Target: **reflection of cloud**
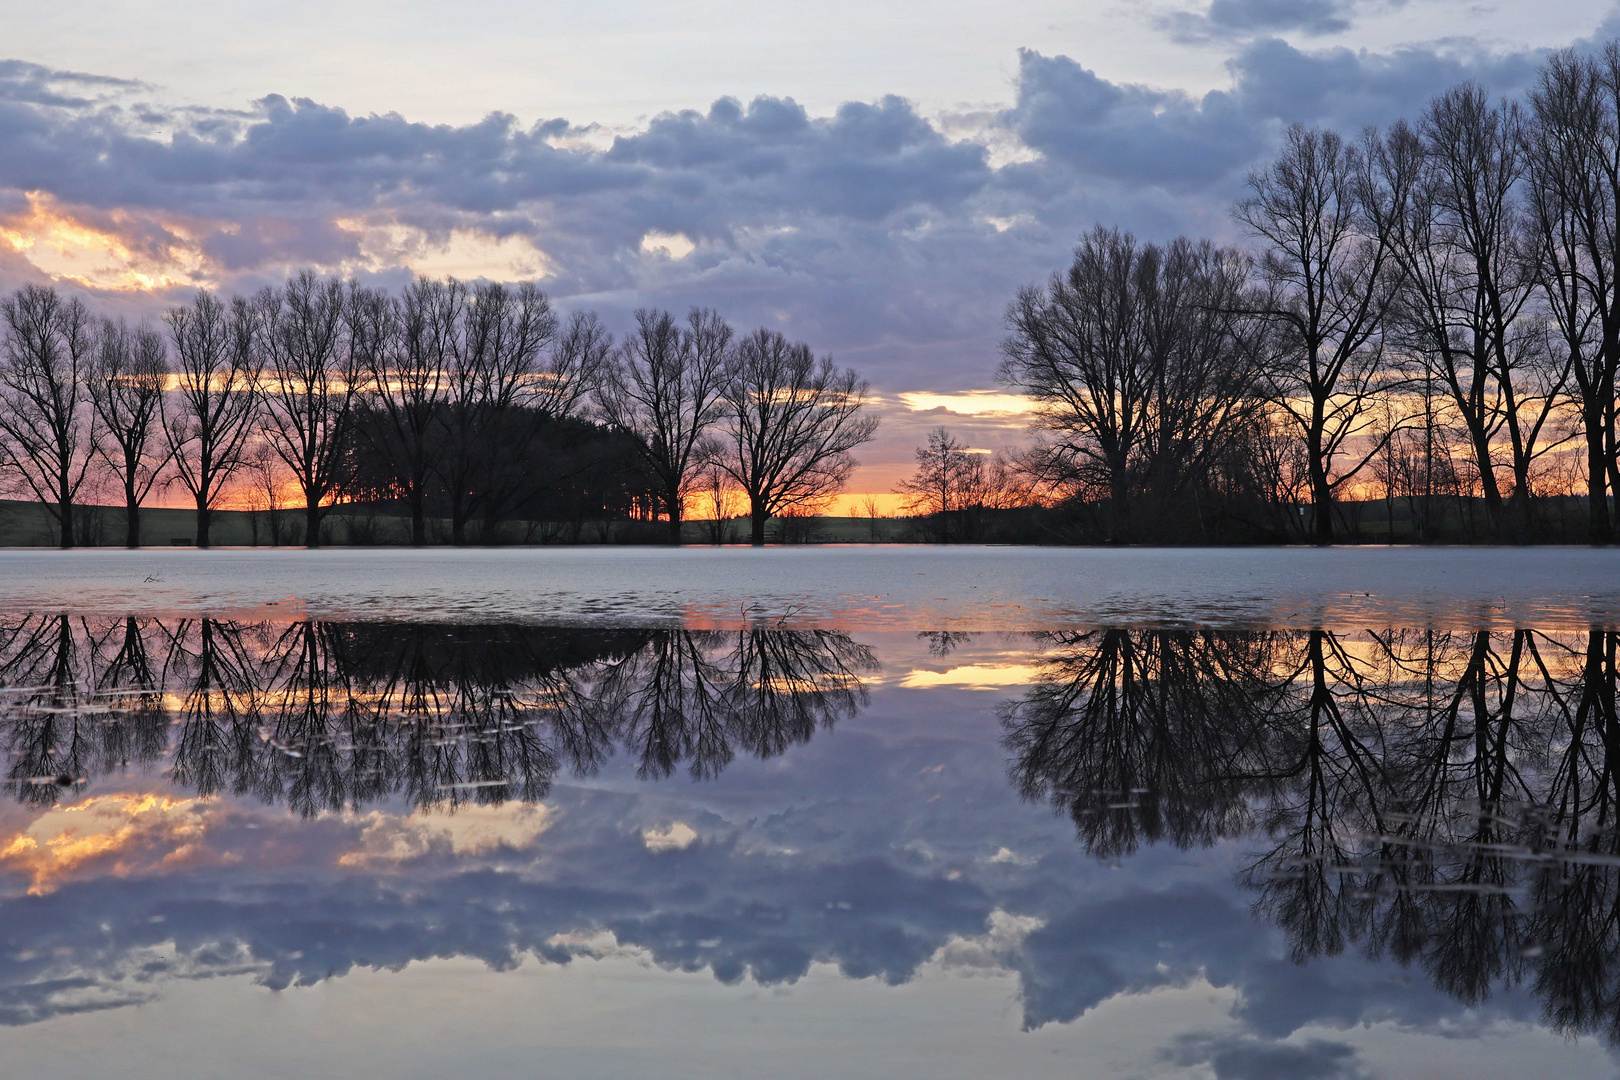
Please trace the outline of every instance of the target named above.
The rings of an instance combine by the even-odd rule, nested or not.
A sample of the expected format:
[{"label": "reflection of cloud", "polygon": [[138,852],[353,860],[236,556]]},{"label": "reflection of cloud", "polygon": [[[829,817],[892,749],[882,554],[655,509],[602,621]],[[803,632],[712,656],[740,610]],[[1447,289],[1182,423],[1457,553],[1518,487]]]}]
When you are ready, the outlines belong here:
[{"label": "reflection of cloud", "polygon": [[684,822],[677,821],[663,830],[648,828],[641,833],[642,840],[647,850],[658,853],[674,850],[684,850],[697,840],[697,833]]},{"label": "reflection of cloud", "polygon": [[927,689],[945,687],[972,689],[992,689],[1004,687],[1028,685],[1036,681],[1038,668],[1034,665],[1021,663],[996,663],[959,666],[942,671],[915,669],[906,674],[900,681],[901,686],[910,689]]},{"label": "reflection of cloud", "polygon": [[500,848],[519,852],[528,848],[551,827],[551,813],[544,804],[487,806],[473,804],[459,807],[452,813],[418,811],[404,817],[375,810],[361,817],[364,824],[360,837],[360,849],[340,856],[337,863],[344,866],[361,867],[412,860],[439,851],[459,856],[479,855]]},{"label": "reflection of cloud", "polygon": [[[30,1023],[89,1003],[118,1004],[151,992],[128,973],[157,979],[249,970],[277,989],[343,975],[354,968],[397,969],[427,957],[472,957],[505,971],[532,955],[559,965],[586,956],[622,956],[730,982],[791,983],[824,964],[847,976],[897,984],[938,973],[1004,976],[1028,1027],[1065,1023],[1123,996],[1208,983],[1234,998],[1232,1043],[1186,1041],[1175,1053],[1202,1054],[1209,1070],[1288,1061],[1315,1024],[1352,1026],[1373,1018],[1433,1033],[1467,1015],[1535,1019],[1535,1003],[1506,993],[1467,1011],[1412,972],[1352,955],[1294,965],[1282,934],[1255,919],[1233,877],[1242,852],[1217,846],[1188,866],[1184,853],[1146,848],[1121,871],[1094,864],[1074,845],[1071,822],[1024,805],[1006,779],[989,700],[896,692],[892,683],[879,688],[870,716],[768,761],[738,760],[716,784],[634,784],[635,761],[612,758],[587,783],[558,782],[542,806],[465,807],[453,816],[327,814],[302,822],[223,799],[207,817],[208,847],[241,853],[243,863],[229,873],[207,858],[157,865],[168,872],[116,877],[105,860],[87,862],[48,899],[0,896],[0,1023]],[[987,639],[956,644],[963,667],[1005,671],[1019,655]],[[903,673],[926,647],[908,636]],[[25,829],[39,846],[60,828]]]},{"label": "reflection of cloud", "polygon": [[1209,1066],[1217,1080],[1348,1080],[1370,1076],[1369,1072],[1359,1060],[1356,1049],[1343,1043],[1319,1039],[1307,1039],[1297,1043],[1275,1043],[1239,1035],[1193,1034],[1179,1037],[1165,1053],[1166,1059],[1182,1067]]},{"label": "reflection of cloud", "polygon": [[1028,935],[1045,924],[1039,917],[1016,915],[998,908],[989,913],[985,933],[973,936],[954,936],[939,948],[930,962],[948,970],[1001,973],[1007,971],[1015,965],[1014,953]]},{"label": "reflection of cloud", "polygon": [[993,864],[1000,864],[1018,866],[1027,866],[1034,865],[1038,860],[1032,857],[1021,856],[1003,845],[987,861]]},{"label": "reflection of cloud", "polygon": [[77,803],[47,810],[0,848],[0,863],[23,871],[30,876],[30,895],[52,893],[62,880],[93,864],[119,877],[141,869],[154,869],[183,861],[193,855],[205,829],[204,810],[208,804],[198,799],[173,799],[158,795],[115,794],[91,797]]}]

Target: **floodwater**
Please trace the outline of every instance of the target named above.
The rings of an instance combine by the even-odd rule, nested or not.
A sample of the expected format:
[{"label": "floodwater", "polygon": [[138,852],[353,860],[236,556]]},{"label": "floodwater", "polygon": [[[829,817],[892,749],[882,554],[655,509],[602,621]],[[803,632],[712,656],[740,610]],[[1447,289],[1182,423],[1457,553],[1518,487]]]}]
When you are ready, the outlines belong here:
[{"label": "floodwater", "polygon": [[0,1074],[161,1077],[274,1076],[1468,1077],[1614,1076],[1620,1040],[1619,554],[1584,550],[1068,551],[826,548],[748,551],[276,552],[0,552]]}]

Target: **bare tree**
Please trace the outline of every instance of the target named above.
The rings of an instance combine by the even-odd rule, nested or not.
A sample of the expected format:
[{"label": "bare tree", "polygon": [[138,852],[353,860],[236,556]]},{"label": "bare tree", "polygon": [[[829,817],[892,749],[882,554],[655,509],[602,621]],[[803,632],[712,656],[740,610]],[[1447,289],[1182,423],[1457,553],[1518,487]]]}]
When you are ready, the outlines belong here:
[{"label": "bare tree", "polygon": [[643,465],[660,488],[672,543],[680,544],[684,496],[689,483],[712,450],[705,437],[720,415],[726,358],[734,331],[715,312],[693,307],[683,328],[669,312],[642,308],[636,312],[636,328],[607,367],[597,396],[602,417],[611,425],[635,435]]},{"label": "bare tree", "polygon": [[1132,505],[1146,495],[1168,513],[1186,487],[1200,478],[1208,461],[1237,439],[1255,408],[1255,331],[1237,312],[1244,305],[1246,262],[1234,252],[1181,238],[1164,247],[1138,244],[1131,235],[1100,227],[1083,237],[1066,274],[1054,275],[1045,288],[1025,287],[1011,306],[999,377],[1035,401],[1036,426],[1046,432],[1044,472],[1065,476],[1072,494],[1101,493],[1109,508],[1109,535],[1120,539],[1133,535]]},{"label": "bare tree", "polygon": [[840,489],[855,466],[852,451],[872,438],[879,420],[865,413],[869,389],[852,368],[839,371],[827,357],[818,362],[808,345],[791,343],[780,333],[761,328],[743,338],[729,356],[722,395],[726,444],[722,464],[750,499],[751,544],[763,546],[767,520],[785,510],[816,505]]},{"label": "bare tree", "polygon": [[368,415],[361,429],[387,463],[411,516],[411,544],[425,545],[427,485],[443,449],[438,434],[447,387],[447,365],[465,291],[459,282],[418,278],[405,286],[397,303],[372,308],[375,318],[389,320],[375,334],[379,347],[367,352],[367,381],[364,402]]},{"label": "bare tree", "polygon": [[718,462],[711,460],[703,468],[700,474],[704,499],[709,516],[705,524],[709,540],[712,544],[720,545],[734,541],[734,529],[732,520],[737,514],[741,494],[730,476]]},{"label": "bare tree", "polygon": [[73,547],[75,499],[91,468],[98,436],[96,414],[85,389],[94,354],[94,335],[88,310],[79,299],[65,300],[52,288],[28,284],[0,302],[5,328],[0,370],[0,458],[46,508],[59,531],[60,547]]},{"label": "bare tree", "polygon": [[1616,378],[1620,368],[1620,43],[1610,42],[1599,56],[1587,58],[1568,51],[1550,57],[1529,97],[1534,122],[1525,129],[1531,212],[1539,238],[1540,283],[1575,381],[1587,451],[1588,539],[1597,545],[1611,542],[1615,534],[1607,501],[1611,493],[1620,494],[1620,468],[1616,462],[1615,405]]},{"label": "bare tree", "polygon": [[[1249,176],[1250,196],[1239,202],[1233,214],[1265,245],[1259,269],[1270,290],[1267,299],[1252,310],[1275,326],[1277,350],[1260,383],[1267,397],[1292,420],[1305,444],[1317,543],[1333,542],[1333,492],[1356,474],[1381,449],[1375,445],[1358,458],[1351,441],[1374,425],[1374,396],[1383,386],[1387,372],[1379,333],[1401,275],[1392,255],[1390,230],[1368,220],[1370,181],[1365,154],[1335,133],[1296,125],[1289,130],[1283,151],[1273,163]],[[1386,214],[1404,213],[1404,194],[1394,191],[1380,202]],[[1349,451],[1355,464],[1341,469],[1335,459]]]},{"label": "bare tree", "polygon": [[[1543,438],[1568,378],[1568,362],[1549,355],[1531,303],[1536,293],[1535,241],[1522,208],[1524,161],[1521,114],[1515,105],[1492,105],[1481,87],[1464,83],[1432,102],[1418,130],[1398,123],[1375,150],[1377,168],[1387,178],[1372,190],[1387,197],[1406,196],[1405,212],[1379,211],[1377,217],[1393,236],[1392,252],[1402,269],[1403,286],[1392,310],[1391,327],[1404,348],[1419,358],[1449,394],[1454,412],[1464,425],[1492,529],[1524,535],[1530,524],[1530,468],[1550,446]],[[1496,472],[1504,449],[1512,478],[1511,515],[1505,506]]]},{"label": "bare tree", "polygon": [[250,499],[256,514],[263,510],[269,541],[272,546],[280,546],[286,538],[287,530],[284,515],[288,509],[283,503],[283,493],[289,477],[281,460],[268,443],[261,440],[254,444],[244,461],[247,483],[250,489]]},{"label": "bare tree", "polygon": [[860,515],[866,519],[869,537],[869,542],[876,543],[880,537],[880,529],[879,522],[883,516],[878,499],[875,493],[869,493],[864,498],[859,506]]},{"label": "bare tree", "polygon": [[465,544],[467,523],[483,503],[486,524],[498,521],[506,501],[505,472],[520,460],[512,441],[526,439],[524,411],[543,380],[540,364],[546,349],[557,336],[557,319],[548,299],[537,287],[527,283],[514,288],[498,284],[480,285],[471,290],[455,337],[449,370],[446,449],[439,471],[449,493],[453,543]]},{"label": "bare tree", "polygon": [[265,289],[255,301],[260,321],[260,342],[267,356],[262,410],[264,435],[297,481],[305,503],[305,545],[319,547],[321,522],[345,478],[354,409],[370,354],[377,347],[367,315],[379,300],[373,291],[303,270],[293,276],[283,289]]},{"label": "bare tree", "polygon": [[256,428],[262,366],[256,339],[256,315],[247,301],[235,297],[228,306],[207,290],[199,290],[189,304],[172,309],[165,315],[175,347],[176,365],[173,391],[160,400],[160,419],[174,469],[174,478],[190,495],[196,507],[196,542],[199,547],[209,547],[212,510],[221,490],[244,463],[244,449]]},{"label": "bare tree", "polygon": [[539,369],[526,383],[516,405],[499,418],[496,464],[500,467],[492,473],[484,497],[485,533],[493,536],[499,518],[537,495],[566,487],[592,468],[592,458],[574,459],[571,464],[554,456],[547,471],[530,467],[536,444],[543,444],[547,430],[561,420],[579,418],[590,395],[597,389],[613,352],[613,337],[593,311],[575,311],[568,317],[540,357]]},{"label": "bare tree", "polygon": [[938,427],[929,432],[927,442],[915,450],[917,467],[913,475],[898,484],[897,492],[905,496],[909,512],[926,518],[932,539],[942,543],[964,538],[961,524],[957,521],[982,485],[983,459],[943,427]]},{"label": "bare tree", "polygon": [[127,547],[136,549],[141,543],[140,507],[163,473],[172,452],[161,435],[160,411],[169,373],[166,344],[160,331],[144,325],[132,330],[125,323],[103,320],[88,382],[89,398],[100,422],[102,438],[96,449],[122,487],[125,504]]}]

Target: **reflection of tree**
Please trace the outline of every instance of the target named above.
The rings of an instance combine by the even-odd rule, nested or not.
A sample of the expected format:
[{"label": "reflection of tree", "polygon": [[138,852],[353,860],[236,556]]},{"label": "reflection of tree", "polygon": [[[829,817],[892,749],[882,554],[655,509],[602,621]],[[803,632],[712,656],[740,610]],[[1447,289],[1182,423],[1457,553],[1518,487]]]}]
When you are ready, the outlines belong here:
[{"label": "reflection of tree", "polygon": [[244,646],[241,626],[212,619],[184,620],[166,631],[168,651],[163,678],[180,701],[174,717],[177,733],[171,760],[171,779],[206,796],[229,790],[271,798],[276,790],[262,763],[258,734],[259,703],[255,659]]},{"label": "reflection of tree", "polygon": [[772,757],[858,711],[867,698],[859,677],[877,667],[869,650],[841,633],[751,627],[736,631],[653,630],[646,645],[621,662],[606,666],[599,679],[599,698],[618,741],[639,760],[638,774],[642,779],[667,777],[684,761],[694,779],[712,778],[728,765],[738,747],[760,758]]},{"label": "reflection of tree", "polygon": [[47,806],[58,801],[62,791],[99,768],[97,720],[100,711],[92,691],[90,634],[87,626],[65,614],[46,616],[28,616],[0,628],[0,683],[5,689],[0,701],[13,719],[5,727],[4,744],[9,760],[7,784],[21,802]]},{"label": "reflection of tree", "polygon": [[1351,946],[1422,968],[1438,987],[1469,1005],[1487,998],[1495,987],[1527,981],[1560,1029],[1620,1036],[1620,725],[1616,717],[1616,633],[1595,628],[1579,642],[1530,631],[1340,635],[1329,631],[1203,634],[1107,630],[1053,637],[1041,680],[1003,714],[1014,779],[1025,794],[1074,816],[1082,844],[1103,858],[1130,851],[1142,840],[1200,844],[1236,835],[1252,820],[1256,849],[1243,878],[1256,893],[1256,909],[1286,932],[1297,961]]},{"label": "reflection of tree", "polygon": [[664,777],[685,764],[695,778],[713,777],[738,752],[771,757],[857,711],[866,699],[860,676],[876,667],[869,651],[842,634],[755,626],[732,633],[322,623],[242,624],[202,618],[163,624],[126,618],[98,630],[64,616],[29,617],[0,630],[0,720],[14,792],[23,800],[47,804],[57,799],[59,775],[71,783],[118,766],[167,758],[172,782],[206,795],[230,792],[284,804],[301,815],[365,806],[401,793],[415,807],[542,799],[560,768],[592,773],[620,747],[635,758],[641,777]]},{"label": "reflection of tree", "polygon": [[1272,648],[1269,640],[1180,631],[1139,633],[1112,629],[1052,636],[1042,676],[1023,699],[1002,709],[1007,744],[1015,754],[1012,778],[1026,798],[1048,801],[1074,819],[1083,843],[1102,858],[1131,852],[1143,841],[1169,840],[1180,846],[1209,843],[1242,827],[1249,820],[1239,762],[1253,751],[1255,704],[1269,692],[1260,675]]},{"label": "reflection of tree", "polygon": [[109,764],[145,763],[156,760],[165,751],[167,739],[167,719],[164,714],[160,672],[154,669],[148,639],[153,624],[130,616],[113,624],[98,644],[107,659],[97,667],[95,693],[106,705],[121,712],[122,722],[103,725],[106,736],[104,744]]},{"label": "reflection of tree", "polygon": [[1549,846],[1560,856],[1546,866],[1536,879],[1530,937],[1542,950],[1535,967],[1534,988],[1545,1003],[1549,1019],[1565,1031],[1600,1031],[1611,1040],[1620,1040],[1620,833],[1616,819],[1620,804],[1620,725],[1616,709],[1616,647],[1620,634],[1591,630],[1577,679],[1557,687],[1554,713],[1560,726],[1552,741],[1549,792],[1541,807]]}]

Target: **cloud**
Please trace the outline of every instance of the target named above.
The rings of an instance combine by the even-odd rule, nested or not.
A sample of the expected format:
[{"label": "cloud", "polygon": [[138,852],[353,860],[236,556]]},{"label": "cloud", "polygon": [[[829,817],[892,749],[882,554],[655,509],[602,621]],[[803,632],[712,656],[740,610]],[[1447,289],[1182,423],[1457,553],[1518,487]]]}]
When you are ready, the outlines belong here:
[{"label": "cloud", "polygon": [[91,105],[111,92],[140,88],[144,85],[135,81],[94,74],[55,70],[41,65],[14,59],[0,60],[0,101],[19,102],[37,105],[65,107],[81,107]]},{"label": "cloud", "polygon": [[1027,418],[1032,408],[1032,402],[1025,396],[990,390],[969,390],[950,393],[942,393],[923,391],[907,391],[897,395],[908,410],[918,412],[938,409],[949,413],[974,417],[1014,417]]},{"label": "cloud", "polygon": [[479,855],[499,849],[515,852],[527,850],[551,827],[551,813],[546,805],[487,806],[472,804],[459,807],[453,815],[419,813],[403,816],[375,810],[364,815],[357,849],[337,858],[338,866],[369,867],[403,863],[443,851],[456,856]]},{"label": "cloud", "polygon": [[647,850],[656,853],[683,850],[691,846],[698,838],[698,834],[686,823],[678,821],[662,829],[649,828],[642,831],[642,839]]},{"label": "cloud", "polygon": [[1356,1049],[1346,1044],[1320,1039],[1308,1039],[1298,1043],[1268,1043],[1244,1036],[1217,1036],[1200,1034],[1179,1037],[1165,1057],[1182,1067],[1209,1066],[1217,1080],[1354,1080],[1372,1075],[1360,1061]]},{"label": "cloud", "polygon": [[[1197,16],[1231,48],[1229,85],[1201,94],[1107,80],[1084,58],[1019,52],[1011,102],[930,117],[892,94],[816,112],[785,96],[721,97],[704,109],[669,110],[625,131],[549,116],[530,123],[498,110],[471,124],[426,124],[390,112],[355,116],[336,104],[271,93],[244,110],[162,102],[140,84],[15,61],[0,64],[0,288],[51,275],[128,314],[149,314],[198,283],[249,291],[305,264],[397,285],[410,272],[537,278],[563,307],[590,306],[621,328],[637,306],[715,306],[742,327],[768,323],[862,370],[880,394],[986,392],[997,360],[1005,305],[1017,289],[1065,265],[1076,236],[1098,222],[1160,240],[1182,232],[1241,242],[1227,209],[1291,122],[1336,125],[1349,132],[1418,113],[1431,95],[1464,78],[1501,93],[1522,92],[1543,57],[1539,50],[1494,51],[1465,38],[1378,51],[1304,48],[1273,36],[1282,31],[1327,31],[1356,7],[1335,1],[1216,0]],[[879,475],[856,485],[885,490],[907,472],[920,427],[896,413],[862,457]]]},{"label": "cloud", "polygon": [[1310,37],[1341,33],[1351,27],[1350,15],[1358,5],[1352,0],[1212,0],[1203,12],[1176,12],[1161,19],[1160,24],[1174,39],[1185,42],[1198,42],[1218,38],[1298,31]]}]

